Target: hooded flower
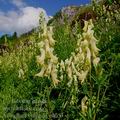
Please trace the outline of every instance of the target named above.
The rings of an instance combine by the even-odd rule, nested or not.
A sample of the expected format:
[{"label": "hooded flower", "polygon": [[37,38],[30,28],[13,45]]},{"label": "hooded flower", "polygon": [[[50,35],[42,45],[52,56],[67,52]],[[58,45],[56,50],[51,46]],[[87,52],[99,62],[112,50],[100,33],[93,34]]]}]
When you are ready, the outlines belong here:
[{"label": "hooded flower", "polygon": [[81,101],[81,109],[83,114],[85,115],[87,111],[87,107],[88,109],[87,104],[88,97],[86,95]]}]

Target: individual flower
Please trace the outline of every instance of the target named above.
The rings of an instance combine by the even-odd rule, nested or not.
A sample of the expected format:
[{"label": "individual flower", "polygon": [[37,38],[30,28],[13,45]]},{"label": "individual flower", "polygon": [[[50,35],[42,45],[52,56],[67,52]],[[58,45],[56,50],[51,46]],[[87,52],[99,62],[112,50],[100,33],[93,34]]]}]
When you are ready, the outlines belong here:
[{"label": "individual flower", "polygon": [[41,56],[37,56],[37,63],[41,64],[42,66],[44,64],[45,56],[45,50],[43,49],[39,50],[41,51]]},{"label": "individual flower", "polygon": [[81,101],[81,110],[84,115],[86,115],[87,110],[88,108],[87,103],[88,97],[86,95]]},{"label": "individual flower", "polygon": [[99,56],[98,58],[97,56],[94,60],[93,58],[93,65],[96,67],[98,64],[100,60]]}]

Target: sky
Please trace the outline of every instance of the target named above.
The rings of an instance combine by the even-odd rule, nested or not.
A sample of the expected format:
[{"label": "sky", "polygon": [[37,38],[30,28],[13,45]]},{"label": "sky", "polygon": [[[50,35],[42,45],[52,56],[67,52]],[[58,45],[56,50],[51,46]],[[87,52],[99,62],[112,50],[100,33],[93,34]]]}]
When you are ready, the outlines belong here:
[{"label": "sky", "polygon": [[16,31],[19,35],[20,34],[30,31],[33,28],[38,26],[39,22],[39,14],[42,10],[43,11],[46,17],[47,20],[48,18],[48,16],[52,16],[62,8],[66,6],[75,5],[80,6],[82,4],[86,4],[90,2],[90,0],[0,0],[0,35],[8,33],[12,33]]}]

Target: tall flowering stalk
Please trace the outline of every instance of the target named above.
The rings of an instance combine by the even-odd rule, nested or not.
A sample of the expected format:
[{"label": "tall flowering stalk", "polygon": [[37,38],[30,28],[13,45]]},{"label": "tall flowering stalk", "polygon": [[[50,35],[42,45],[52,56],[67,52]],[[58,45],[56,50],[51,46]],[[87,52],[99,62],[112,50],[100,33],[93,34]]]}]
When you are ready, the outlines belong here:
[{"label": "tall flowering stalk", "polygon": [[[76,79],[82,84],[86,78],[91,68],[92,64],[93,64],[95,68],[99,62],[99,57],[97,57],[99,50],[96,46],[96,41],[97,41],[95,37],[94,36],[94,31],[92,30],[94,26],[93,27],[92,20],[88,20],[90,21],[85,21],[85,26],[84,26],[82,35],[78,40],[77,44],[77,48],[76,48],[75,52],[73,52],[70,58],[65,60],[65,61],[64,65],[65,63],[66,72],[68,75],[69,80],[68,85],[71,85],[72,81]],[[74,76],[76,77],[73,77]]]},{"label": "tall flowering stalk", "polygon": [[40,25],[41,29],[40,28],[41,32],[39,36],[41,40],[40,44],[39,42],[40,50],[40,56],[37,56],[37,61],[40,65],[41,67],[41,71],[37,74],[35,75],[41,77],[45,76],[48,77],[53,80],[53,83],[55,87],[57,83],[58,85],[59,80],[57,78],[57,68],[58,58],[54,55],[53,50],[54,52],[54,48],[55,42],[52,36],[53,34],[53,28],[51,26],[49,27],[48,28],[45,20],[43,16],[43,13],[41,16],[43,17],[43,21],[39,21],[42,23]]}]

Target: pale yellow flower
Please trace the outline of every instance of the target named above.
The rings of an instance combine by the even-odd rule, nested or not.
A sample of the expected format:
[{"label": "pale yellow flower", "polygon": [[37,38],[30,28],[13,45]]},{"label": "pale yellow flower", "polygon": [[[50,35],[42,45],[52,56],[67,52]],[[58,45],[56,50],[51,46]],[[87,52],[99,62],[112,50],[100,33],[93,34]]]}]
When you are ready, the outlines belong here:
[{"label": "pale yellow flower", "polygon": [[35,57],[37,58],[37,63],[41,64],[42,66],[44,64],[45,56],[45,50],[43,49],[39,50],[41,51],[41,56],[40,56]]},{"label": "pale yellow flower", "polygon": [[53,64],[57,64],[58,62],[58,58],[56,56],[51,53],[50,52],[50,56],[51,60],[50,60]]},{"label": "pale yellow flower", "polygon": [[45,49],[46,53],[49,53],[50,51],[50,47],[49,42],[46,38],[45,43]]},{"label": "pale yellow flower", "polygon": [[97,48],[95,41],[93,39],[90,41],[91,47],[92,52],[95,52],[97,55],[100,50]]},{"label": "pale yellow flower", "polygon": [[55,86],[60,82],[57,78],[57,70],[55,66],[53,65],[51,73],[51,77],[53,81],[54,86]]},{"label": "pale yellow flower", "polygon": [[45,76],[49,76],[51,72],[52,67],[52,63],[50,61],[46,69]]},{"label": "pale yellow flower", "polygon": [[45,72],[45,67],[42,67],[41,71],[37,74],[34,76],[43,77]]},{"label": "pale yellow flower", "polygon": [[83,83],[87,76],[88,72],[88,70],[84,71],[82,69],[78,77],[79,81],[80,79],[81,85]]},{"label": "pale yellow flower", "polygon": [[53,28],[51,27],[49,27],[49,31],[47,35],[48,35],[50,45],[53,46],[55,45],[55,41],[52,36],[53,34]]},{"label": "pale yellow flower", "polygon": [[83,27],[84,32],[86,32],[88,28],[88,21],[84,21],[84,29]]},{"label": "pale yellow flower", "polygon": [[18,73],[20,74],[18,76],[19,78],[24,77],[24,73],[23,69],[20,69]]},{"label": "pale yellow flower", "polygon": [[86,47],[90,45],[89,44],[87,40],[85,38],[85,40],[81,42],[82,46]]},{"label": "pale yellow flower", "polygon": [[87,103],[88,97],[86,95],[81,101],[81,109],[83,114],[85,115],[87,111],[88,107],[86,103]]},{"label": "pale yellow flower", "polygon": [[87,51],[86,59],[90,66],[91,62],[91,53],[89,48],[88,47],[85,49],[87,49],[86,53]]}]

